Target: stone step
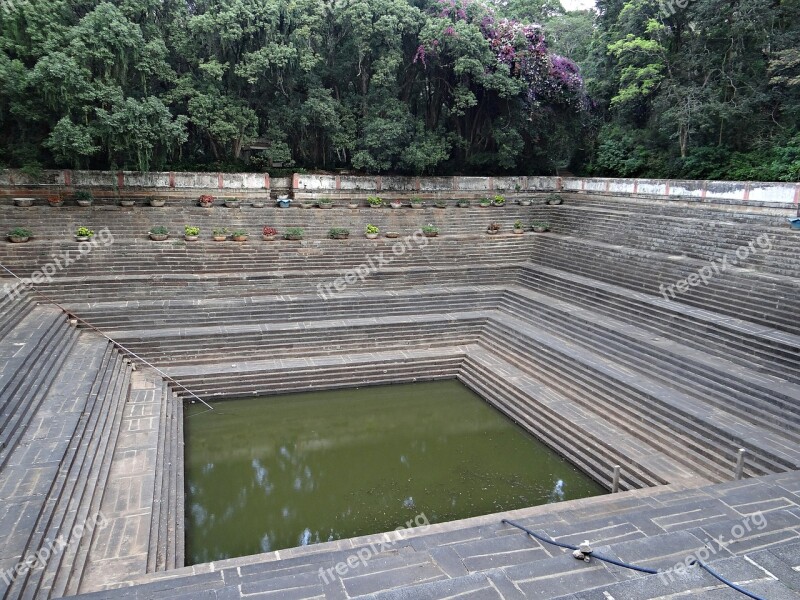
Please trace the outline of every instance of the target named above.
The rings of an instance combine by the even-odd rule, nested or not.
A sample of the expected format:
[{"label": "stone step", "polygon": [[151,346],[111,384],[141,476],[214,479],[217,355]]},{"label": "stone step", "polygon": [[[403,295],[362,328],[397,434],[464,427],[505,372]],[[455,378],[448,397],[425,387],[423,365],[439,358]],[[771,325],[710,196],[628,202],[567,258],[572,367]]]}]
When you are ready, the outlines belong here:
[{"label": "stone step", "polygon": [[[28,427],[17,449],[11,456],[6,467],[0,474],[0,500],[6,511],[5,525],[0,532],[0,559],[11,559],[15,565],[28,552],[38,551],[49,527],[61,494],[72,485],[71,464],[81,442],[80,435],[76,435],[87,423],[86,407],[92,394],[97,388],[97,378],[104,359],[106,345],[96,343],[88,333],[76,340],[74,348],[62,357],[63,363],[49,391],[37,411],[31,411]],[[4,598],[10,584],[14,584],[15,593],[23,593],[21,586],[31,573],[25,572],[7,584],[0,584],[0,592]]]},{"label": "stone step", "polygon": [[519,281],[522,286],[571,303],[577,301],[597,312],[635,325],[667,338],[734,362],[800,384],[800,337],[736,319],[723,316],[610,284],[596,281],[580,276],[532,264],[525,267]]},{"label": "stone step", "polygon": [[507,292],[505,303],[511,315],[551,331],[572,342],[616,358],[621,363],[647,376],[676,387],[724,410],[751,419],[755,418],[760,426],[794,438],[799,442],[798,429],[800,422],[800,387],[784,380],[764,376],[730,362],[716,359],[701,351],[673,342],[653,338],[652,334],[630,325],[562,301],[553,301],[550,297],[527,290]]},{"label": "stone step", "polygon": [[[536,246],[532,259],[536,263],[573,273],[590,276],[594,279],[653,294],[663,293],[659,286],[669,286],[697,272],[703,265],[693,260],[622,248],[613,248],[594,242],[548,235]],[[740,269],[734,270],[712,278],[706,286],[694,287],[686,294],[676,293],[673,301],[710,310],[798,334],[800,328],[793,316],[800,311],[800,299],[797,280],[757,274]]]},{"label": "stone step", "polygon": [[688,395],[639,375],[633,374],[593,352],[587,352],[567,344],[543,330],[524,325],[514,318],[501,323],[499,319],[491,322],[481,343],[548,384],[607,419],[613,418],[618,426],[628,427],[634,435],[640,435],[645,440],[660,437],[662,441],[661,451],[688,465],[704,464],[721,476],[731,472],[738,448],[745,447],[752,450],[746,459],[748,471],[756,475],[796,468],[800,458],[796,445],[781,437],[763,430],[747,420],[723,414]]}]

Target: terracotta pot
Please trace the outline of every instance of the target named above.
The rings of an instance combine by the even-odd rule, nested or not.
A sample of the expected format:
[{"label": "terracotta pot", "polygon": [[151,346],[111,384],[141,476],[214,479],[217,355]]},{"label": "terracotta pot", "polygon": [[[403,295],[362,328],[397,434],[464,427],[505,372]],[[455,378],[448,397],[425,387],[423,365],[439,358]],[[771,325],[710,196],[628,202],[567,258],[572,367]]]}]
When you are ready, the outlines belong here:
[{"label": "terracotta pot", "polygon": [[232,237],[233,241],[239,242],[243,242],[247,241],[248,237],[249,236],[243,235],[245,236],[234,236]]},{"label": "terracotta pot", "polygon": [[213,235],[213,240],[219,242],[223,242],[227,240],[227,236],[223,235],[215,235],[214,237]]},{"label": "terracotta pot", "polygon": [[285,236],[287,240],[294,241],[299,241],[303,239],[303,236],[295,235],[289,235]]}]

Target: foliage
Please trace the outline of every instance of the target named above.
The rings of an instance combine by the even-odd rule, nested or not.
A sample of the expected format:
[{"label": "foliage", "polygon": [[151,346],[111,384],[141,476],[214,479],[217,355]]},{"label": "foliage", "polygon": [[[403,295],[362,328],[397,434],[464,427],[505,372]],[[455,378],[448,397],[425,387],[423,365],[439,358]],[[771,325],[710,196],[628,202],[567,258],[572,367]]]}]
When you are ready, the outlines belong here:
[{"label": "foliage", "polygon": [[278,230],[272,227],[268,226],[264,226],[262,233],[265,236],[274,236],[278,234]]},{"label": "foliage", "polygon": [[83,226],[79,226],[76,230],[75,237],[83,237],[90,238],[94,236],[95,232],[87,227]]},{"label": "foliage", "polygon": [[226,236],[229,234],[229,230],[225,227],[221,228],[215,228],[211,231],[214,237],[219,237]]},{"label": "foliage", "polygon": [[500,206],[505,204],[506,200],[506,198],[502,195],[495,195],[493,200],[494,204]]},{"label": "foliage", "polygon": [[381,206],[383,205],[383,201],[380,197],[372,196],[367,198],[367,201],[370,206]]},{"label": "foliage", "polygon": [[439,228],[431,224],[427,224],[421,228],[423,233],[427,235],[430,234],[438,234],[439,232]]},{"label": "foliage", "polygon": [[291,227],[286,229],[284,236],[286,238],[302,238],[304,235],[304,229],[299,227]]},{"label": "foliage", "polygon": [[349,236],[350,232],[349,229],[336,227],[330,229],[328,233],[329,237],[334,239],[340,237],[344,237]]},{"label": "foliage", "polygon": [[515,220],[514,225],[514,229],[519,230],[519,229],[523,229],[523,224],[521,220]]},{"label": "foliage", "polygon": [[231,237],[236,238],[243,237],[247,237],[248,235],[247,231],[242,229],[237,229],[231,233]]},{"label": "foliage", "polygon": [[29,238],[33,236],[33,232],[29,229],[24,227],[16,227],[10,231],[7,235],[10,237]]},{"label": "foliage", "polygon": [[89,202],[93,201],[94,198],[92,192],[88,190],[77,190],[74,195],[76,201]]},{"label": "foliage", "polygon": [[380,229],[376,226],[371,224],[368,224],[365,229],[365,233],[369,235],[376,234],[380,233]]},{"label": "foliage", "polygon": [[157,235],[168,235],[169,231],[167,227],[163,226],[153,226],[149,231],[150,234]]},{"label": "foliage", "polygon": [[194,237],[199,235],[200,233],[200,227],[186,225],[184,228],[185,235],[190,237]]},{"label": "foliage", "polygon": [[[76,168],[201,170],[205,171],[354,168],[370,172],[453,173],[474,167],[494,171],[524,168],[532,173],[552,171],[553,163],[541,149],[561,141],[557,124],[565,120],[579,127],[585,107],[583,84],[575,63],[549,51],[544,30],[533,22],[554,19],[562,13],[556,1],[496,3],[492,0],[352,0],[342,3],[314,0],[154,2],[150,0],[28,0],[3,13],[0,28],[0,134],[2,161],[18,167],[27,164]],[[775,77],[783,77],[787,67],[776,64]],[[572,156],[576,139],[563,154]],[[558,44],[561,55],[571,44]]]}]

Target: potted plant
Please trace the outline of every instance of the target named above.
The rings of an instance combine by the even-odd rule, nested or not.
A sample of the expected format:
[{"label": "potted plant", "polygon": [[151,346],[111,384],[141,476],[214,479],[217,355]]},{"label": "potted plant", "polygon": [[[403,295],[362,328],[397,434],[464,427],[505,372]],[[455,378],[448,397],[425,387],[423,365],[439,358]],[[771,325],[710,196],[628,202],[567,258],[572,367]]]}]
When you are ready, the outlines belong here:
[{"label": "potted plant", "polygon": [[385,237],[387,238],[394,239],[399,237],[401,235],[397,232],[390,231],[390,232],[385,233]]},{"label": "potted plant", "polygon": [[163,241],[167,240],[169,236],[169,232],[166,226],[155,226],[150,229],[149,234],[150,239],[154,241]]},{"label": "potted plant", "polygon": [[471,201],[468,199],[461,199],[457,200],[457,206],[460,208],[469,208],[471,205]]},{"label": "potted plant", "polygon": [[447,207],[447,200],[443,200],[439,199],[441,200],[436,200],[435,203],[436,208],[441,209],[446,209]]},{"label": "potted plant", "polygon": [[24,227],[16,227],[7,234],[10,242],[15,243],[23,243],[29,241],[33,234],[31,230]]},{"label": "potted plant", "polygon": [[329,209],[333,208],[333,200],[329,198],[324,198],[319,200],[319,208],[322,209]]},{"label": "potted plant", "polygon": [[33,199],[31,198],[20,197],[16,197],[13,199],[15,206],[20,207],[29,207],[33,205]]},{"label": "potted plant", "polygon": [[487,231],[487,233],[491,235],[495,235],[499,234],[501,229],[501,225],[498,223],[492,223],[488,226]]},{"label": "potted plant", "polygon": [[353,209],[358,209],[359,207],[359,206],[358,202],[352,201],[347,204],[348,208]]},{"label": "potted plant", "polygon": [[214,201],[214,196],[206,194],[204,194],[199,197],[199,206],[205,208],[212,208]]},{"label": "potted plant", "polygon": [[225,206],[228,208],[239,208],[241,203],[240,199],[233,197],[228,197],[224,199]]},{"label": "potted plant", "polygon": [[87,241],[94,236],[95,232],[87,227],[83,226],[79,226],[76,231],[75,236],[76,241],[82,242]]},{"label": "potted plant", "polygon": [[78,190],[75,194],[75,198],[78,205],[82,207],[88,207],[92,205],[93,201],[93,196],[91,192],[87,190]]},{"label": "potted plant", "polygon": [[152,196],[148,198],[149,205],[152,207],[164,207],[166,203],[166,199]]},{"label": "potted plant", "polygon": [[196,241],[199,239],[200,229],[199,227],[186,225],[184,229],[185,233],[184,232],[184,237],[185,241]]},{"label": "potted plant", "polygon": [[563,203],[563,199],[559,193],[552,193],[547,196],[547,205],[560,205]]},{"label": "potted plant", "polygon": [[395,199],[390,201],[390,204],[391,208],[397,210],[397,209],[401,209],[403,205],[401,201],[399,199]]},{"label": "potted plant", "polygon": [[500,207],[505,205],[506,201],[505,197],[502,195],[496,195],[493,201],[493,205],[496,206]]},{"label": "potted plant", "polygon": [[133,207],[135,204],[136,200],[131,198],[120,198],[119,202],[120,206],[125,207]]},{"label": "potted plant", "polygon": [[482,198],[480,201],[480,205],[482,208],[486,208],[492,205],[492,200],[488,198]]},{"label": "potted plant", "polygon": [[301,208],[306,209],[310,209],[314,207],[314,201],[309,198],[305,198],[307,199],[302,199],[300,200],[300,204]]},{"label": "potted plant", "polygon": [[289,227],[285,232],[283,237],[287,240],[302,240],[304,236],[304,229],[299,227]]},{"label": "potted plant", "polygon": [[339,240],[344,239],[348,239],[350,232],[347,228],[340,228],[336,227],[329,230],[328,234],[331,239]]},{"label": "potted plant", "polygon": [[222,242],[226,240],[229,232],[227,228],[215,228],[212,232],[212,236],[214,241]]},{"label": "potted plant", "polygon": [[545,221],[532,221],[531,226],[533,231],[539,233],[543,233],[549,230],[549,223]]},{"label": "potted plant", "polygon": [[519,235],[524,234],[524,229],[523,224],[521,220],[516,220],[514,223],[513,233]]},{"label": "potted plant", "polygon": [[439,233],[439,228],[431,224],[427,225],[422,227],[423,234],[427,237],[437,237]]},{"label": "potted plant", "polygon": [[368,224],[365,229],[365,234],[367,239],[375,239],[379,236],[380,231],[378,227],[371,224]]},{"label": "potted plant", "polygon": [[276,201],[277,206],[280,208],[289,208],[291,204],[292,200],[287,196],[283,195],[285,196],[279,196]]},{"label": "potted plant", "polygon": [[519,201],[519,205],[525,207],[530,206],[532,202],[533,201],[529,198],[524,198],[526,199],[520,199]]},{"label": "potted plant", "polygon": [[412,197],[411,200],[411,207],[415,209],[422,209],[424,206],[424,202],[422,198],[416,197]]},{"label": "potted plant", "polygon": [[248,233],[244,230],[240,229],[236,229],[231,235],[233,241],[239,242],[243,242],[247,241],[248,237]]},{"label": "potted plant", "polygon": [[57,194],[48,195],[47,200],[48,204],[52,207],[59,207],[63,205],[64,201],[63,196],[59,193]]},{"label": "potted plant", "polygon": [[368,205],[372,208],[381,208],[383,205],[383,201],[380,197],[374,196],[372,196],[367,198]]},{"label": "potted plant", "polygon": [[265,226],[262,231],[262,236],[265,241],[274,241],[278,233],[277,229],[269,226]]}]

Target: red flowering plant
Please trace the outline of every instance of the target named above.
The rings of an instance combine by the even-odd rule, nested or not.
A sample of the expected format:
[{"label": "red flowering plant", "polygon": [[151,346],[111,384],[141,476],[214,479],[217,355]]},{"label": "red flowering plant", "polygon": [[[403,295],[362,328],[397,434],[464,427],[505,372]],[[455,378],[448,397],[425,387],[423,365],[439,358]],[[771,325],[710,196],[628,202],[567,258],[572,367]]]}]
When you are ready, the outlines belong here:
[{"label": "red flowering plant", "polygon": [[208,206],[212,204],[213,204],[215,198],[211,195],[205,194],[200,196],[199,201],[199,202],[201,206]]},{"label": "red flowering plant", "polygon": [[262,234],[265,236],[274,236],[278,234],[278,230],[272,227],[266,226],[263,229]]}]

